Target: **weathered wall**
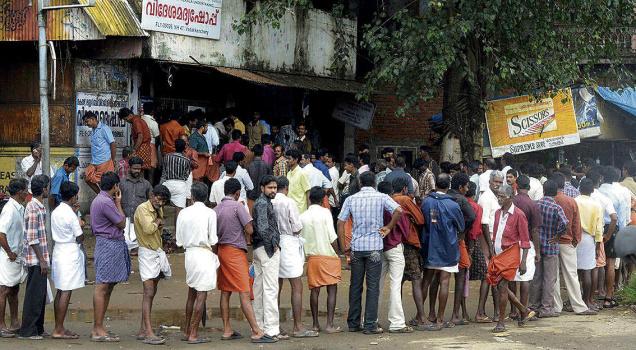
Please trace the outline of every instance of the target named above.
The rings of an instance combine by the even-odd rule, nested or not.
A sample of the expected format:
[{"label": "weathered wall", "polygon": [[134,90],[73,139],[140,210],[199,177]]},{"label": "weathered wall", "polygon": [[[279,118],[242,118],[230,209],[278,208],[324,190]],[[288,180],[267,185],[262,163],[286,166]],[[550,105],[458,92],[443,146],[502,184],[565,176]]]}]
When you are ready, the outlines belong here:
[{"label": "weathered wall", "polygon": [[356,21],[342,18],[336,19],[326,12],[315,10],[297,12],[288,12],[281,20],[280,29],[275,29],[268,25],[256,25],[250,33],[241,35],[233,29],[232,25],[235,20],[239,20],[245,13],[245,0],[223,0],[220,40],[212,40],[158,32],[150,32],[147,53],[151,58],[190,64],[199,64],[241,68],[246,68],[272,71],[299,72],[324,76],[336,76],[331,69],[336,48],[335,34],[336,26],[346,34],[348,41],[349,58],[345,64],[345,78],[354,78],[356,57],[355,49],[356,35]]}]

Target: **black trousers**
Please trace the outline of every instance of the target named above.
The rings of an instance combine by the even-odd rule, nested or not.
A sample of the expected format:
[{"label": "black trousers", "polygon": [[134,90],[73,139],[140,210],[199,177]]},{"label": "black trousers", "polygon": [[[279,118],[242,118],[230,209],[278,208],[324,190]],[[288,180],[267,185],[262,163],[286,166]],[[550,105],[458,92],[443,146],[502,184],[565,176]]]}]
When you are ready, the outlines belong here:
[{"label": "black trousers", "polygon": [[28,266],[28,275],[23,307],[22,320],[21,328],[17,334],[21,337],[28,337],[40,335],[44,334],[44,321],[47,291],[47,276],[42,276],[40,266]]}]

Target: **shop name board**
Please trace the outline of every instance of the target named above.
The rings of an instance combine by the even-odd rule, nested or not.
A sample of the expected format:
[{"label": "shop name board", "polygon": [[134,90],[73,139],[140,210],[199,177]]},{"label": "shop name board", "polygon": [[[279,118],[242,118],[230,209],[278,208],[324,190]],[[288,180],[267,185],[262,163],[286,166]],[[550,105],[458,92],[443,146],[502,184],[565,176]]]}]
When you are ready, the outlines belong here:
[{"label": "shop name board", "polygon": [[375,104],[368,102],[345,101],[337,104],[334,109],[332,116],[333,118],[354,126],[361,129],[368,130],[371,126],[375,111]]},{"label": "shop name board", "polygon": [[493,157],[499,157],[508,152],[515,154],[537,151],[579,143],[580,141],[570,88],[558,92],[554,97],[540,100],[535,100],[528,96],[520,96],[487,102],[486,119]]},{"label": "shop name board", "polygon": [[141,27],[146,30],[155,31],[216,40],[220,39],[220,31],[222,4],[222,0],[143,0]]},{"label": "shop name board", "polygon": [[128,96],[124,94],[108,93],[94,93],[78,92],[76,98],[76,120],[75,124],[76,134],[76,143],[80,146],[89,146],[92,129],[84,124],[82,119],[85,113],[89,111],[95,113],[100,122],[110,127],[114,138],[117,145],[123,146],[128,144],[129,132],[129,127],[125,120],[119,118],[118,113],[121,108],[128,107]]}]

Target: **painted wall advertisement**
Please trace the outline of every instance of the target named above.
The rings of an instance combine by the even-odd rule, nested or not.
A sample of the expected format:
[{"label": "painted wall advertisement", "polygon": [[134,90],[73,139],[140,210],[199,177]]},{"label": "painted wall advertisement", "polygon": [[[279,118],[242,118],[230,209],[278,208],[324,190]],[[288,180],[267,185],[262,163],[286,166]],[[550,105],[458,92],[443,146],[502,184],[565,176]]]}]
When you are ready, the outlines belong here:
[{"label": "painted wall advertisement", "polygon": [[362,129],[367,130],[370,128],[375,112],[375,104],[368,102],[344,101],[337,104],[334,108],[332,115],[333,118]]},{"label": "painted wall advertisement", "polygon": [[486,119],[493,157],[499,157],[508,152],[515,154],[531,152],[568,145],[580,143],[580,138],[578,130],[571,89],[560,90],[553,98],[547,98],[540,100],[535,100],[530,96],[520,96],[487,102]]},{"label": "painted wall advertisement", "polygon": [[221,20],[222,0],[143,0],[141,27],[146,30],[163,32],[210,39],[219,40]]},{"label": "painted wall advertisement", "polygon": [[572,89],[573,101],[579,133],[581,138],[585,138],[597,136],[601,134],[601,128],[600,126],[602,118],[601,114],[597,107],[597,103],[596,96],[592,87],[584,87]]},{"label": "painted wall advertisement", "polygon": [[122,146],[128,145],[129,135],[129,127],[125,120],[119,118],[118,113],[121,108],[128,107],[128,95],[113,93],[97,93],[77,92],[76,99],[76,119],[75,123],[76,135],[76,142],[78,146],[90,146],[90,137],[92,130],[90,127],[84,125],[82,118],[85,113],[90,111],[96,114],[100,121],[110,127],[117,145]]}]

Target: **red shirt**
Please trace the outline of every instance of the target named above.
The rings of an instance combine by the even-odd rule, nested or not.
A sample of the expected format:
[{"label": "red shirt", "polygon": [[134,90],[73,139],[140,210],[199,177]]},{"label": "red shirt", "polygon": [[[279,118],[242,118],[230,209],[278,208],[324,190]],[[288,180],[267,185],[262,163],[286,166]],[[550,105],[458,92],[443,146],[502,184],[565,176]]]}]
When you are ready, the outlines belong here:
[{"label": "red shirt", "polygon": [[567,227],[565,233],[562,234],[559,240],[559,244],[570,244],[574,237],[577,242],[581,242],[582,236],[581,221],[577,203],[574,199],[566,195],[560,190],[554,198],[555,202],[562,208],[568,221]]},{"label": "red shirt", "polygon": [[[398,245],[405,241],[409,233],[409,229],[410,223],[406,215],[402,215],[398,221],[395,226],[387,236],[383,238],[384,244],[383,251],[387,251],[394,248]],[[384,213],[384,225],[388,224],[391,220],[392,214],[386,211]]]},{"label": "red shirt", "polygon": [[[504,250],[516,243],[519,243],[522,249],[529,249],[530,247],[528,224],[526,217],[522,210],[512,205],[510,209],[514,209],[508,215],[501,241],[502,250]],[[495,214],[495,218],[492,241],[495,242],[501,218],[502,209],[498,209]]]},{"label": "red shirt", "polygon": [[483,209],[471,198],[466,197],[468,201],[475,213],[475,219],[468,233],[468,237],[472,240],[476,240],[482,233],[482,223],[481,221],[483,213]]},{"label": "red shirt", "polygon": [[237,140],[224,145],[215,157],[214,161],[224,163],[233,159],[234,153],[239,152],[246,152],[247,148],[241,144],[239,140]]},{"label": "red shirt", "polygon": [[421,246],[419,236],[419,230],[424,225],[425,219],[420,209],[408,195],[393,195],[392,197],[401,207],[403,211],[403,216],[407,218],[409,225],[408,235],[403,242],[410,245],[420,248]]}]

